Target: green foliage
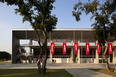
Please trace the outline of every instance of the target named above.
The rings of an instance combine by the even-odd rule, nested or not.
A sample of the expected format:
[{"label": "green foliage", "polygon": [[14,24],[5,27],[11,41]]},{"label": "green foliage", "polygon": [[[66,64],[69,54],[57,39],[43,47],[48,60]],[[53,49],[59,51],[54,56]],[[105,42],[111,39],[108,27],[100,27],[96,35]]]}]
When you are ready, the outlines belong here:
[{"label": "green foliage", "polygon": [[111,28],[110,31],[111,36],[115,36],[114,37],[116,41],[116,14],[113,14],[112,18],[110,19],[112,19],[112,23],[110,23]]},{"label": "green foliage", "polygon": [[[48,37],[47,37],[49,32],[51,32],[54,27],[55,29],[55,27],[57,23],[57,17],[56,19],[55,15],[51,15],[51,11],[53,8],[53,2],[54,4],[55,0],[0,0],[0,2],[4,2],[2,3],[6,2],[8,6],[9,5],[14,5],[19,6],[15,9],[15,13],[17,13],[21,15],[22,17],[23,15],[23,22],[27,21],[31,23],[30,24],[34,30],[37,37],[37,41],[39,45],[40,49],[40,57],[44,56],[43,55],[43,52],[45,52],[45,57],[42,65],[42,69],[39,69],[39,73],[44,73],[46,72],[45,68],[46,70],[46,63],[48,55],[47,42]],[[41,44],[41,38],[43,42]],[[38,65],[39,67],[39,64]]]},{"label": "green foliage", "polygon": [[99,1],[95,0],[93,2],[84,4],[84,10],[87,15],[90,11],[92,14],[94,14],[94,13],[97,9],[98,4],[99,6]]},{"label": "green foliage", "polygon": [[100,43],[104,44],[105,42],[106,40],[107,42],[107,38],[109,34],[116,37],[116,0],[106,0],[103,2],[98,1],[100,0],[91,0],[93,1],[89,1],[85,3],[83,3],[79,1],[74,7],[73,15],[76,19],[76,21],[79,21],[80,20],[80,16],[82,12],[85,12],[87,14],[91,13],[92,15],[90,19],[91,21],[94,17],[95,21],[92,25],[95,30],[95,37]]},{"label": "green foliage", "polygon": [[[15,13],[19,13],[22,17],[23,15],[23,22],[25,21],[29,21],[32,27],[35,29],[35,28],[43,31],[44,29],[42,28],[46,28],[47,32],[53,31],[51,30],[54,28],[55,28],[57,22],[57,18],[56,17],[51,15],[51,10],[53,9],[53,5],[52,4],[56,1],[54,0],[0,0],[0,2],[4,2],[2,3],[6,2],[8,6],[9,5],[14,5],[19,6],[15,9]],[[45,25],[46,27],[43,26]]]},{"label": "green foliage", "polygon": [[[0,0],[0,2],[4,3],[5,1],[7,4],[8,5],[14,5],[18,6],[15,10],[16,15],[17,13],[21,15],[22,17],[23,15],[23,22],[27,21],[31,23],[30,24],[34,30],[37,37],[37,41],[40,47],[40,52],[41,58],[43,54],[41,53],[45,52],[45,56],[42,67],[42,72],[45,73],[46,64],[48,52],[47,45],[48,33],[52,31],[52,29],[54,29],[57,23],[57,19],[55,15],[51,15],[51,11],[53,8],[53,3],[56,1],[54,0]],[[41,44],[41,40],[42,38],[42,42]]]},{"label": "green foliage", "polygon": [[5,60],[10,60],[11,58],[11,54],[7,52],[3,52],[5,51],[1,52],[0,53],[0,60],[4,61]]}]

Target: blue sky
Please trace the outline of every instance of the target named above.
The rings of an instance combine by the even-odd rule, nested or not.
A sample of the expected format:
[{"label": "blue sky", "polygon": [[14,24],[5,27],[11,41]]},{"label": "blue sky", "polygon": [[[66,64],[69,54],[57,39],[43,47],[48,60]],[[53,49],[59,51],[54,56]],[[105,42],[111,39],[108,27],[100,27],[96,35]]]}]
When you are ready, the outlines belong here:
[{"label": "blue sky", "polygon": [[[6,51],[11,53],[12,49],[12,28],[31,28],[31,27],[28,22],[22,23],[22,18],[21,16],[17,14],[17,16],[14,12],[14,8],[16,8],[16,6],[7,6],[6,3],[2,4],[4,3],[0,3],[0,51]],[[76,21],[74,17],[73,18],[72,13],[74,5],[75,4],[79,1],[77,0],[56,0],[56,2],[54,4],[55,8],[52,12],[52,14],[55,14],[58,19],[58,21],[56,27],[57,28],[92,28],[91,25],[93,22],[92,20],[90,23],[90,18],[91,14],[87,15],[87,17],[84,13],[81,17],[81,21],[77,22]]]}]

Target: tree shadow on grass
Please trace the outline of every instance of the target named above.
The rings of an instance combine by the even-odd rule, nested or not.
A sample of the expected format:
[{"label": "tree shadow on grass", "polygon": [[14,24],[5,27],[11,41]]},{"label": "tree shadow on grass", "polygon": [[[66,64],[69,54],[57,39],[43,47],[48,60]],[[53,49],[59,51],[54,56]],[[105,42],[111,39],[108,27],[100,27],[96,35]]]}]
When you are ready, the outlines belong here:
[{"label": "tree shadow on grass", "polygon": [[48,69],[46,73],[47,74],[38,74],[38,70],[36,69],[0,69],[0,73],[1,71],[0,76],[1,77],[72,77],[72,75],[68,73],[68,72],[63,69]]},{"label": "tree shadow on grass", "polygon": [[[108,72],[108,70],[106,69],[89,69],[96,72],[98,72],[103,73],[108,75],[115,76],[116,77],[116,73],[114,72]],[[114,70],[114,68],[111,69]]]}]

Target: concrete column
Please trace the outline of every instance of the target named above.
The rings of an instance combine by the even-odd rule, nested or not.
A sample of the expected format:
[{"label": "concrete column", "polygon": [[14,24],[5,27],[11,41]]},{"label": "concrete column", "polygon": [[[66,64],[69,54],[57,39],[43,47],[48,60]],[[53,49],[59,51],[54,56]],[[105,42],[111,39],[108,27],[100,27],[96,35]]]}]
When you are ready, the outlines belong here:
[{"label": "concrete column", "polygon": [[[32,48],[30,46],[29,50],[30,48],[30,55],[32,55]],[[32,45],[32,40],[30,39],[29,45]]]},{"label": "concrete column", "polygon": [[71,45],[73,46],[73,41],[71,41]]},{"label": "concrete column", "polygon": [[[29,53],[32,58],[30,62],[29,60],[29,63],[33,63],[34,61],[34,57],[32,52],[32,48],[30,46],[29,48]],[[29,42],[29,46],[33,45],[32,44],[32,39],[30,39]]]},{"label": "concrete column", "polygon": [[[116,64],[116,47],[113,51],[113,63]],[[116,41],[114,41],[113,46],[116,46]]]},{"label": "concrete column", "polygon": [[32,59],[32,63],[34,63],[34,49],[32,49],[32,55],[33,55]]},{"label": "concrete column", "polygon": [[94,62],[95,63],[99,63],[99,56],[97,52],[97,48],[96,50],[96,56]]},{"label": "concrete column", "polygon": [[116,47],[113,51],[113,63],[116,64]]},{"label": "concrete column", "polygon": [[71,49],[70,58],[70,63],[73,63],[74,56],[74,52],[72,47]]},{"label": "concrete column", "polygon": [[[50,63],[52,63],[52,59],[51,48],[50,49]],[[52,43],[52,41],[49,42]]]},{"label": "concrete column", "polygon": [[29,44],[30,45],[32,45],[32,39],[30,39]]},{"label": "concrete column", "polygon": [[[74,57],[74,51],[72,46],[70,54],[70,63],[73,63]],[[71,41],[71,45],[73,46],[73,41]]]},{"label": "concrete column", "polygon": [[50,51],[50,63],[52,63],[52,59],[51,48]]},{"label": "concrete column", "polygon": [[[95,52],[96,52],[95,56],[96,54],[95,58],[94,63],[99,63],[99,54],[97,52],[97,48]],[[96,47],[98,42],[99,41],[96,41]]]},{"label": "concrete column", "polygon": [[30,55],[32,55],[32,48],[30,46],[29,51],[30,49]]},{"label": "concrete column", "polygon": [[77,63],[81,64],[80,63],[80,48],[78,48],[78,52],[77,59]]},{"label": "concrete column", "polygon": [[76,62],[79,63],[80,63],[80,50],[79,45],[80,47],[80,41],[78,41],[78,53],[76,58]]}]

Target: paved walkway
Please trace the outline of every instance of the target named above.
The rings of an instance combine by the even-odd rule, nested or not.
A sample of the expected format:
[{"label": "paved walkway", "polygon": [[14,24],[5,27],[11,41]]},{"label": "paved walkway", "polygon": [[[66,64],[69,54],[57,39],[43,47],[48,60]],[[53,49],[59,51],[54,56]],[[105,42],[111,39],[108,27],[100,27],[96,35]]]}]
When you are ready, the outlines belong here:
[{"label": "paved walkway", "polygon": [[[74,63],[70,64],[54,64],[48,63],[47,66],[48,69],[64,69],[70,73],[75,77],[113,77],[108,75],[107,75],[97,72],[95,72],[87,69],[102,69],[106,68],[105,65],[106,64],[90,64],[92,63],[86,64],[78,64]],[[35,64],[7,64],[3,65],[0,65],[0,69],[37,69],[37,65]],[[111,66],[114,66],[112,63]]]},{"label": "paved walkway", "polygon": [[71,74],[74,76],[72,77],[114,77],[109,75],[108,75],[101,73],[92,71],[84,68],[85,69],[82,69],[78,68],[80,69],[77,68],[75,69],[64,69],[67,71]]}]

